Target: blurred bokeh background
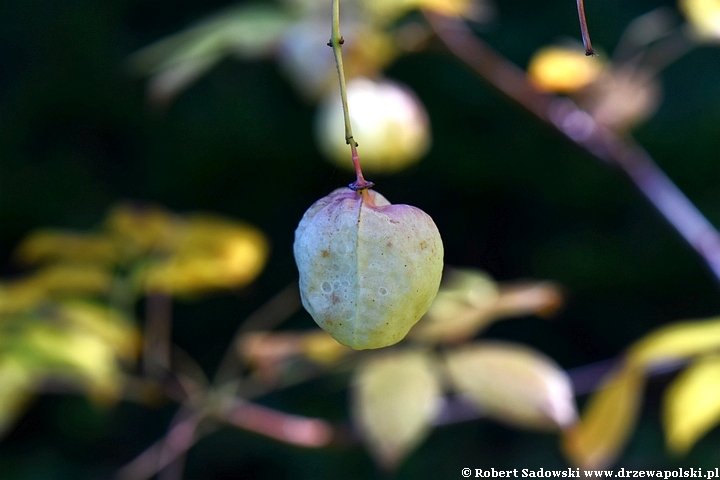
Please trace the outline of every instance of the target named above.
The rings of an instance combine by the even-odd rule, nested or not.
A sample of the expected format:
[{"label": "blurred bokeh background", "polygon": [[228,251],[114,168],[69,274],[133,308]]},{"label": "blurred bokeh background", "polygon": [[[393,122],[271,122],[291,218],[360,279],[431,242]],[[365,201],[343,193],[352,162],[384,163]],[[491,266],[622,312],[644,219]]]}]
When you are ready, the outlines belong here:
[{"label": "blurred bokeh background", "polygon": [[[175,305],[173,339],[210,373],[216,368],[233,332],[248,315],[298,276],[292,255],[293,231],[306,208],[315,200],[353,180],[350,173],[323,160],[313,138],[315,104],[299,95],[271,57],[244,62],[226,57],[171,102],[159,105],[148,100],[145,80],[131,74],[127,61],[135,51],[235,2],[222,1],[8,0],[0,5],[0,273],[8,279],[23,272],[11,253],[20,240],[36,227],[88,230],[100,224],[109,208],[121,201],[157,203],[175,212],[208,211],[247,221],[266,233],[273,247],[266,268],[254,283],[242,289]],[[525,343],[546,353],[567,370],[617,356],[626,346],[654,328],[671,321],[717,315],[720,305],[718,285],[700,260],[618,170],[597,161],[507,99],[457,61],[432,40],[423,51],[404,55],[385,68],[385,76],[410,86],[428,110],[433,146],[420,162],[398,173],[367,175],[390,201],[418,206],[433,217],[444,239],[446,264],[484,269],[499,281],[526,278],[551,280],[563,286],[568,299],[560,314],[549,320],[527,317],[494,324],[484,336]],[[40,396],[0,443],[0,477],[7,479],[106,479],[163,434],[176,407],[172,402],[151,407],[121,402],[109,408],[75,395]],[[632,131],[636,139],[712,222],[720,226],[720,51],[709,44],[695,48],[659,74],[664,94],[656,115]],[[383,478],[366,452],[356,443],[315,450],[289,446],[251,433],[225,428],[199,442],[189,453],[185,478]],[[401,478],[460,478],[460,468],[565,468],[556,435],[520,431],[485,420],[439,427],[395,474]],[[524,69],[536,49],[580,36],[573,1],[502,0],[492,5],[494,16],[472,27],[487,42]],[[659,397],[673,373],[649,381],[640,424],[617,465],[632,468],[719,467],[720,433],[713,431],[682,458],[666,454],[659,417]],[[268,395],[261,402],[284,411],[347,422],[347,382],[331,376]],[[612,51],[630,21],[662,6],[684,21],[674,2],[657,0],[587,1],[586,8],[594,44],[603,57]],[[316,328],[309,315],[301,311],[284,326],[293,329]]]}]

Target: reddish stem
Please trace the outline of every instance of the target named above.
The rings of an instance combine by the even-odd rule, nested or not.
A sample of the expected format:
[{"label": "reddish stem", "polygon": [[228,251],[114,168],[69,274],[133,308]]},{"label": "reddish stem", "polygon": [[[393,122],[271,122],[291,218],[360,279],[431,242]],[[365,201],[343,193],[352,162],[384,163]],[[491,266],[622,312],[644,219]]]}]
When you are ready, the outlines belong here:
[{"label": "reddish stem", "polygon": [[[348,142],[351,146],[352,160],[356,175],[356,181],[349,185],[352,190],[365,192],[368,189],[373,187],[375,183],[365,180],[365,179],[362,173],[359,157],[357,151],[357,144],[351,136]],[[364,198],[372,204],[369,195],[364,195]]]}]

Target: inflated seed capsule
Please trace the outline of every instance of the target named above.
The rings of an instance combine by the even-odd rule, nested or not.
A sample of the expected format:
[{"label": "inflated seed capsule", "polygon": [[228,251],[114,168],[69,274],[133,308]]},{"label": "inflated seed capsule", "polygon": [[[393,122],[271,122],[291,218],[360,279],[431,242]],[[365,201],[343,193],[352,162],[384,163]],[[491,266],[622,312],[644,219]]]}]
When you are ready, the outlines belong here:
[{"label": "inflated seed capsule", "polygon": [[295,232],[294,253],[300,276],[299,285],[303,305],[318,324],[339,342],[357,350],[385,347],[399,342],[428,309],[438,290],[443,267],[443,246],[438,230],[430,216],[419,209],[408,205],[392,205],[381,195],[371,190],[355,191],[349,188],[340,188],[314,203],[305,213]]}]

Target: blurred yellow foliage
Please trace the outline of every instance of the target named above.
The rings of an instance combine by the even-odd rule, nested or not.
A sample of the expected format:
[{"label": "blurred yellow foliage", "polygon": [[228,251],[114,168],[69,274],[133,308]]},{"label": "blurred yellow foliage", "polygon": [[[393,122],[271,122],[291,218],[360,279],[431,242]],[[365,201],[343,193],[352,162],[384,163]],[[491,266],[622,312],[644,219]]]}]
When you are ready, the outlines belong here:
[{"label": "blurred yellow foliage", "polygon": [[229,288],[244,285],[253,280],[263,268],[269,252],[267,240],[259,230],[242,223],[207,214],[176,215],[158,206],[134,206],[123,203],[110,211],[100,233],[79,233],[56,230],[39,230],[29,235],[17,248],[16,257],[27,264],[41,264],[41,267],[21,278],[0,283],[0,435],[9,427],[28,399],[45,385],[60,385],[73,391],[84,391],[96,402],[113,402],[119,398],[124,382],[122,367],[132,365],[140,353],[142,340],[135,321],[117,308],[124,308],[131,313],[133,302],[143,294],[160,292],[176,295],[195,294],[219,288]]},{"label": "blurred yellow foliage", "polygon": [[134,206],[127,204],[120,204],[110,210],[105,222],[106,230],[118,239],[124,259],[131,259],[151,252],[164,251],[171,249],[178,235],[179,219],[165,209],[155,206]]},{"label": "blurred yellow foliage", "polygon": [[604,68],[603,63],[595,57],[587,57],[582,49],[576,48],[555,46],[540,49],[532,57],[527,68],[528,74],[535,85],[542,90],[560,93],[570,93],[583,88],[598,79]]},{"label": "blurred yellow foliage", "polygon": [[679,375],[670,386],[664,398],[663,411],[663,420],[668,448],[675,453],[686,453],[703,435],[720,422],[720,355],[711,355],[698,360]]},{"label": "blurred yellow foliage", "polygon": [[637,342],[627,351],[627,364],[640,368],[645,368],[657,364],[664,364],[700,354],[715,351],[720,348],[720,319],[715,319],[688,321],[676,323],[662,327],[649,334]]},{"label": "blurred yellow foliage", "polygon": [[379,23],[392,23],[402,16],[413,10],[424,9],[432,11],[439,14],[450,16],[471,16],[476,2],[473,0],[360,0],[362,5],[374,20]]},{"label": "blurred yellow foliage", "polygon": [[27,349],[30,360],[35,357],[42,363],[46,362],[57,367],[61,375],[73,377],[86,384],[91,394],[104,399],[117,399],[121,387],[120,380],[120,373],[112,347],[96,335],[74,329],[60,329],[52,325],[40,324],[26,331],[23,340],[23,344]]},{"label": "blurred yellow foliage", "polygon": [[[626,443],[635,424],[638,415],[646,372],[652,368],[678,364],[691,358],[716,352],[720,347],[720,319],[715,318],[706,320],[684,321],[662,327],[640,339],[628,349],[623,365],[606,379],[604,386],[590,398],[578,426],[568,431],[563,440],[563,446],[566,456],[574,463],[586,469],[604,468],[615,460]],[[677,452],[686,451],[710,428],[720,420],[720,383],[717,379],[718,360],[713,356],[706,361],[701,360],[678,378],[666,395],[664,417],[668,447]]]},{"label": "blurred yellow foliage", "polygon": [[702,40],[715,40],[720,39],[720,0],[679,0],[679,8],[686,17],[692,27],[695,34]]},{"label": "blurred yellow foliage", "polygon": [[29,399],[32,397],[31,391],[33,380],[33,376],[27,367],[16,359],[8,356],[2,356],[0,362],[0,437],[4,435],[13,424]]},{"label": "blurred yellow foliage", "polygon": [[102,294],[108,292],[114,278],[105,268],[88,264],[56,264],[47,266],[21,279],[0,284],[0,312],[20,312],[36,306],[42,302],[67,296],[92,295]]},{"label": "blurred yellow foliage", "polygon": [[353,403],[353,419],[360,430],[368,446],[380,465],[387,469],[392,469],[416,446],[421,442],[430,431],[431,423],[439,411],[442,390],[436,371],[436,366],[431,356],[422,351],[412,350],[404,350],[390,353],[369,359],[356,370],[352,384]]},{"label": "blurred yellow foliage", "polygon": [[111,265],[118,261],[118,246],[114,240],[105,234],[86,234],[57,230],[40,229],[30,234],[18,246],[15,253],[16,257],[25,264],[33,265],[45,262],[85,262]]},{"label": "blurred yellow foliage", "polygon": [[93,303],[75,300],[62,302],[59,306],[59,314],[71,325],[97,336],[109,345],[118,357],[127,361],[133,361],[139,353],[142,344],[140,332],[131,320],[117,311],[99,303]]},{"label": "blurred yellow foliage", "polygon": [[145,268],[141,276],[144,291],[179,295],[193,295],[216,289],[239,287],[246,285],[258,275],[264,266],[269,254],[269,245],[264,235],[258,230],[251,226],[207,215],[197,215],[192,217],[177,230],[177,236],[174,240],[174,252],[169,257],[152,262]]},{"label": "blurred yellow foliage", "polygon": [[641,370],[631,367],[625,367],[608,376],[602,386],[589,400],[585,408],[580,422],[563,433],[562,448],[567,458],[574,464],[585,469],[595,469],[604,468],[614,462],[629,438],[639,414],[644,384],[644,377]]},{"label": "blurred yellow foliage", "polygon": [[[386,32],[378,29],[361,26],[353,33],[352,42],[346,42],[348,47],[344,49],[344,61],[346,78],[350,79],[363,76],[374,77],[398,57],[400,52],[393,37]],[[333,88],[337,82],[333,71],[329,71],[329,75]]]},{"label": "blurred yellow foliage", "polygon": [[353,350],[341,344],[324,331],[314,331],[305,335],[302,339],[302,344],[301,349],[303,354],[309,359],[320,364],[332,364],[336,362],[341,358],[353,352]]}]

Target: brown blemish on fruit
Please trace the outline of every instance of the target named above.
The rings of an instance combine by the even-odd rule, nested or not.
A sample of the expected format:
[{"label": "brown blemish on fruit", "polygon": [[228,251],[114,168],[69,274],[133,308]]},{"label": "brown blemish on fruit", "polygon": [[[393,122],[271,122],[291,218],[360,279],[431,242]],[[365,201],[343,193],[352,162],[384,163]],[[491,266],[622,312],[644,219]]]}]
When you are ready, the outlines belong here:
[{"label": "brown blemish on fruit", "polygon": [[327,258],[329,255],[330,254],[328,250],[323,250],[322,249],[321,254],[323,258]]},{"label": "brown blemish on fruit", "polygon": [[334,323],[330,320],[326,320],[327,325],[328,325],[332,326],[333,324]]},{"label": "brown blemish on fruit", "polygon": [[421,250],[423,250],[427,248],[428,246],[427,242],[424,240],[420,242],[419,246]]},{"label": "brown blemish on fruit", "polygon": [[393,246],[392,242],[387,242],[386,246],[389,248]]}]

